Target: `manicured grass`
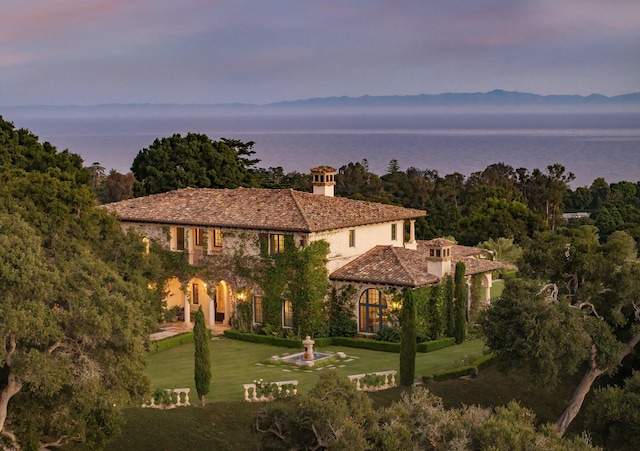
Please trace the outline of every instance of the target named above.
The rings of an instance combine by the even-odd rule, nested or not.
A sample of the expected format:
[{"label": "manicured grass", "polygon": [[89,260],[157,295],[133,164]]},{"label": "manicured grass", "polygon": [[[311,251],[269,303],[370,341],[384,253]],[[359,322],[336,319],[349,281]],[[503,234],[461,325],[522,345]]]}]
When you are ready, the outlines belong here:
[{"label": "manicured grass", "polygon": [[[113,451],[144,450],[231,450],[235,451],[254,450],[258,448],[259,436],[253,429],[254,417],[264,404],[239,401],[209,403],[204,407],[178,408],[168,411],[133,408],[124,410],[126,421],[120,436],[115,438],[106,448]],[[533,388],[527,384],[527,374],[523,372],[514,372],[507,375],[501,374],[493,367],[480,370],[478,378],[460,378],[441,382],[429,381],[426,388],[441,397],[446,407],[459,407],[463,405],[500,406],[514,399],[535,412],[540,423],[554,422],[565,407],[577,382],[577,378],[567,379],[555,388]],[[411,389],[406,387],[397,387],[392,389],[369,394],[376,408],[388,406],[393,402],[399,400],[402,392]],[[582,415],[578,415],[568,434],[579,434],[582,430]],[[227,344],[231,347],[236,342],[229,340]],[[78,447],[66,449],[83,449]]]},{"label": "manicured grass", "polygon": [[[258,449],[259,435],[252,429],[255,416],[264,404],[243,402],[243,385],[261,377],[268,381],[298,379],[300,391],[306,391],[313,386],[322,372],[329,369],[296,369],[286,366],[259,364],[273,355],[291,352],[291,349],[244,342],[220,337],[210,342],[213,374],[211,390],[205,407],[178,408],[170,410],[131,408],[124,411],[126,421],[121,434],[106,447],[110,450],[190,450],[208,449],[241,451]],[[533,388],[527,384],[526,373],[517,371],[507,376],[490,367],[481,370],[477,379],[461,378],[440,382],[430,381],[426,384],[429,390],[441,397],[446,407],[459,407],[463,405],[500,406],[514,399],[535,412],[540,422],[554,422],[563,410],[576,385],[576,379],[568,379],[555,388]],[[148,367],[153,389],[187,387],[192,389],[192,403],[197,404],[193,379],[193,344],[188,344],[152,355]],[[343,351],[354,360],[338,362],[335,370],[344,375],[394,369],[398,368],[399,354],[331,346],[318,351]],[[483,347],[481,340],[472,340],[462,344],[430,353],[417,355],[416,376],[433,374],[451,367],[468,355],[481,356]],[[387,406],[399,399],[406,387],[398,387],[370,394],[376,408]],[[581,433],[582,417],[578,416],[568,433]]]},{"label": "manicured grass", "polygon": [[[242,400],[245,394],[242,384],[251,383],[258,378],[267,381],[299,380],[299,391],[303,392],[311,388],[317,380],[321,371],[326,371],[328,367],[310,368],[302,368],[286,365],[268,365],[264,364],[271,356],[292,353],[292,349],[245,342],[217,336],[210,344],[212,371],[211,391],[206,397],[207,402],[230,401]],[[192,344],[187,344],[150,356],[147,368],[153,390],[160,388],[191,388],[191,403],[197,403],[193,371],[194,359],[194,348]],[[345,360],[335,362],[335,370],[344,376],[378,371],[399,370],[399,354],[344,347],[330,346],[317,351],[345,352],[349,358]],[[468,355],[482,356],[483,344],[481,340],[472,340],[462,344],[429,353],[418,353],[416,360],[416,377],[433,374],[448,368]]]},{"label": "manicured grass", "polygon": [[490,295],[491,299],[495,299],[499,297],[504,289],[504,280],[500,279],[498,280],[494,280],[491,288],[490,289]]}]

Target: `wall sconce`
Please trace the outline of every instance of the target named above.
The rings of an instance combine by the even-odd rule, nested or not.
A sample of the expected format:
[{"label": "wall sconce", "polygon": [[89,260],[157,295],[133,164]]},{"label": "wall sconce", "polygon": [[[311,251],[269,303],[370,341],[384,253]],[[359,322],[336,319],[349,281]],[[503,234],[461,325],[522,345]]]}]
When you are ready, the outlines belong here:
[{"label": "wall sconce", "polygon": [[244,301],[245,297],[245,293],[243,291],[239,291],[237,294],[237,298],[242,301]]},{"label": "wall sconce", "polygon": [[390,306],[392,310],[400,310],[402,307],[402,302],[397,300],[395,300],[390,302]]}]

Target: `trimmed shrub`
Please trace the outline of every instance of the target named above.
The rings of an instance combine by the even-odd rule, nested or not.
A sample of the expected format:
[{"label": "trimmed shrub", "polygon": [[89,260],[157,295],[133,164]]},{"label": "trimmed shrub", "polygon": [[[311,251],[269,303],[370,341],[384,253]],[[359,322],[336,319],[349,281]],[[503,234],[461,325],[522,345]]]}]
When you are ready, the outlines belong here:
[{"label": "trimmed shrub", "polygon": [[382,328],[377,332],[375,336],[375,340],[396,343],[401,343],[401,332],[398,328],[387,326]]},{"label": "trimmed shrub", "polygon": [[400,343],[394,343],[365,339],[361,339],[342,337],[333,337],[333,343],[334,345],[366,349],[385,352],[391,352],[400,353]]},{"label": "trimmed shrub", "polygon": [[472,365],[467,365],[443,371],[430,376],[423,376],[423,380],[426,381],[432,379],[436,381],[441,381],[472,375],[474,372],[477,376],[477,370],[489,366],[492,362],[495,356],[493,354],[489,354],[477,359]]},{"label": "trimmed shrub", "polygon": [[448,337],[437,340],[434,340],[417,344],[417,352],[426,353],[449,347],[455,344],[455,337]]},{"label": "trimmed shrub", "polygon": [[302,340],[296,339],[290,339],[271,336],[247,333],[243,333],[236,330],[229,329],[224,331],[224,337],[250,342],[266,344],[290,348],[303,348]]},{"label": "trimmed shrub", "polygon": [[192,332],[186,332],[181,334],[180,334],[163,339],[157,341],[151,342],[148,354],[153,354],[173,348],[182,345],[192,343],[194,342],[194,337]]}]

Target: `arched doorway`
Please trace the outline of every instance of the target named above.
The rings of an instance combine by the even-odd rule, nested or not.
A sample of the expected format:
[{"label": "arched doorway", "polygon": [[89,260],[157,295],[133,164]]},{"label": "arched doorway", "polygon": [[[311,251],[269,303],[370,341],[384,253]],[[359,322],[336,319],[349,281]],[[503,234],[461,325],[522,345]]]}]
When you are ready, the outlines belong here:
[{"label": "arched doorway", "polygon": [[220,280],[216,285],[212,298],[212,307],[214,314],[214,321],[217,323],[228,324],[231,312],[230,297],[230,290],[228,285],[224,280]]}]

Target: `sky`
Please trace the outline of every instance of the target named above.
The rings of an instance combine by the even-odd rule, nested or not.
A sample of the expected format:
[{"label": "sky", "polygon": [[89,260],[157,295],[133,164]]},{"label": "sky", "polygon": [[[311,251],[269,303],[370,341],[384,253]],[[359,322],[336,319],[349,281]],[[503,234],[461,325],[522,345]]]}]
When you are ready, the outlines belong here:
[{"label": "sky", "polygon": [[497,89],[545,94],[603,94],[609,96],[640,91],[640,0],[161,0],[0,0],[0,106],[39,105],[92,105],[108,103],[245,103],[264,104],[278,101],[337,96],[436,94],[446,92],[485,92]]}]

